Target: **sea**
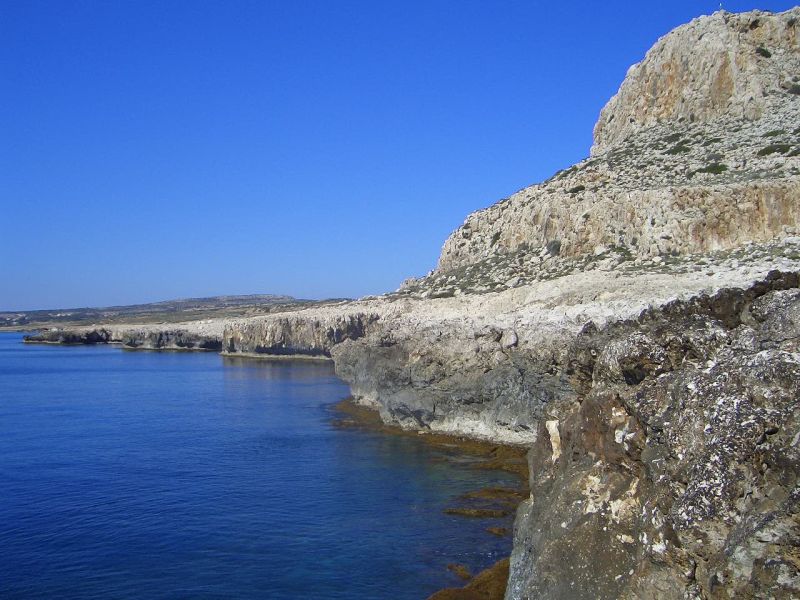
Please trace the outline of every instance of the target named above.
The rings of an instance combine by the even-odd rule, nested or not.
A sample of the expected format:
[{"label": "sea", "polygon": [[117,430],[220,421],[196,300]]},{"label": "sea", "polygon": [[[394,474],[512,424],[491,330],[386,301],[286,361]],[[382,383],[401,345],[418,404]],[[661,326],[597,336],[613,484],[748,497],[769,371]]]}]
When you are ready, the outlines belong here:
[{"label": "sea", "polygon": [[474,572],[510,554],[511,540],[488,535],[486,528],[497,523],[443,513],[462,494],[485,486],[517,486],[511,475],[475,469],[414,438],[336,425],[335,403],[350,393],[328,362],[227,359],[216,354],[127,351],[115,346],[56,346],[23,344],[20,333],[0,333],[0,598],[120,598],[423,599],[442,587],[464,585],[447,567],[451,562],[465,565]]}]

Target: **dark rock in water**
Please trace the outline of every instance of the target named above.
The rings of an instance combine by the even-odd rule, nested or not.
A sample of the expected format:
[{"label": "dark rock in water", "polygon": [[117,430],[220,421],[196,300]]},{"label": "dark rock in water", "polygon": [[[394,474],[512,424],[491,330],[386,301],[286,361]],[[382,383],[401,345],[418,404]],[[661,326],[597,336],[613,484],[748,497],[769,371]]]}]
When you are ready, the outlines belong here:
[{"label": "dark rock in water", "polygon": [[508,529],[501,527],[490,527],[485,530],[489,533],[498,537],[506,537],[509,533]]},{"label": "dark rock in water", "polygon": [[468,568],[464,565],[455,563],[451,563],[447,565],[448,569],[462,579],[466,581],[472,579],[472,575]]},{"label": "dark rock in water", "polygon": [[481,572],[468,584],[463,588],[448,588],[431,595],[427,600],[502,600],[506,591],[506,585],[509,569],[509,559],[503,559],[491,567]]}]

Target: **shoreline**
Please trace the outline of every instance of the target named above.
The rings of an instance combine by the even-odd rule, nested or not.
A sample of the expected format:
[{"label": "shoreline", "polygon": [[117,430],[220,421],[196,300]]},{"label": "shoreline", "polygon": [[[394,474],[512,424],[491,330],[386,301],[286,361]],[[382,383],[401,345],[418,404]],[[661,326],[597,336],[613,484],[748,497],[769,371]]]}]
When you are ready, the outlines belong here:
[{"label": "shoreline", "polygon": [[448,451],[486,459],[480,463],[480,468],[501,470],[515,475],[519,478],[524,488],[528,489],[529,472],[527,458],[528,446],[496,442],[452,434],[429,431],[404,429],[399,426],[384,423],[376,409],[355,402],[351,396],[331,405],[332,409],[344,417],[333,422],[338,426],[364,429],[388,434],[405,436],[420,440],[442,451]]},{"label": "shoreline", "polygon": [[332,362],[333,358],[322,355],[290,354],[275,354],[261,353],[239,352],[231,352],[223,351],[218,353],[221,357],[229,359],[240,358],[249,360],[288,361],[298,360],[303,361],[326,362]]},{"label": "shoreline", "polygon": [[45,340],[35,340],[23,339],[21,343],[31,345],[47,345],[68,347],[87,346],[114,346],[123,351],[136,352],[173,352],[178,353],[189,352],[218,352],[214,349],[198,347],[180,347],[176,346],[154,347],[145,347],[127,346],[123,342],[115,340],[114,341],[90,343],[82,342],[64,342]]},{"label": "shoreline", "polygon": [[[331,357],[323,355],[291,354],[278,354],[219,351],[213,348],[168,346],[158,347],[129,346],[118,340],[103,342],[66,342],[60,341],[27,339],[23,338],[22,343],[33,345],[46,345],[70,347],[81,346],[95,346],[99,345],[116,346],[125,351],[175,352],[213,352],[226,359],[234,359],[238,358],[250,360],[283,361],[308,361],[326,363],[334,361]],[[28,330],[2,330],[9,333],[23,333]]]},{"label": "shoreline", "polygon": [[[518,489],[490,487],[480,488],[467,493],[454,500],[462,503],[479,499],[484,501],[481,508],[461,507],[448,507],[442,512],[464,518],[487,519],[515,515],[519,504],[529,497],[529,472],[527,458],[527,447],[497,443],[454,435],[402,429],[398,426],[384,423],[375,409],[358,404],[350,397],[330,405],[332,412],[340,418],[333,419],[334,426],[413,438],[453,457],[468,456],[477,459],[469,468],[497,470],[512,474],[518,479]],[[427,600],[503,600],[508,582],[510,557],[505,557],[473,575],[461,564],[451,563],[447,568],[467,581],[464,587],[445,587],[429,596]],[[506,528],[486,527],[487,535],[506,536],[514,533]]]},{"label": "shoreline", "polygon": [[[513,521],[519,504],[529,497],[528,477],[527,446],[495,442],[453,434],[419,430],[410,430],[384,423],[376,409],[357,403],[350,397],[331,405],[334,427],[352,428],[415,439],[442,453],[446,460],[467,457],[475,460],[467,468],[501,471],[513,475],[516,481],[515,487],[485,487],[472,490],[456,498],[441,512],[461,518],[484,521],[486,536],[508,537],[513,535]],[[502,600],[508,583],[509,557],[504,557],[473,575],[465,565],[454,562],[448,564],[446,569],[465,580],[464,587],[445,587],[428,596],[430,600]],[[23,340],[24,344],[60,346],[112,345],[129,352],[161,352],[172,353],[215,352],[225,360],[260,361],[330,363],[333,359],[324,355],[241,353],[222,352],[205,348],[164,347],[160,348],[126,346],[119,340],[89,344],[80,342],[63,342],[47,340]],[[511,523],[498,523],[496,519],[510,519]]]}]

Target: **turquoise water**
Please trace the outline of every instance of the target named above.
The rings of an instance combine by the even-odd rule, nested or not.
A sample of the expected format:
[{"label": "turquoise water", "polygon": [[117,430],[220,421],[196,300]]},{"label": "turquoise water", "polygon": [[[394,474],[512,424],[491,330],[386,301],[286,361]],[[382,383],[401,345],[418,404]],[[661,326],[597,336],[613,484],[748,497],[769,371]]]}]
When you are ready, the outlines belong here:
[{"label": "turquoise water", "polygon": [[331,404],[347,396],[348,390],[327,363],[231,361],[214,354],[127,352],[108,346],[57,347],[22,345],[19,333],[0,335],[0,598],[401,598],[419,599],[444,586],[461,584],[445,567],[451,561],[482,569],[510,552],[510,540],[487,535],[485,528],[496,523],[442,514],[461,493],[483,486],[515,484],[507,475],[475,470],[448,460],[415,439],[333,427]]}]

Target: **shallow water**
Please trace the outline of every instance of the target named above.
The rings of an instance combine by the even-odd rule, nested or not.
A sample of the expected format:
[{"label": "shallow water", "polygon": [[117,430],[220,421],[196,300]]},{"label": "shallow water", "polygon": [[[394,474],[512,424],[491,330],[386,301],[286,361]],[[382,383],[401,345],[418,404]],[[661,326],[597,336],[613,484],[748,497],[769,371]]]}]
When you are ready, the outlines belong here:
[{"label": "shallow water", "polygon": [[511,542],[485,533],[492,521],[475,521],[441,513],[461,493],[487,485],[514,485],[509,475],[475,470],[442,460],[435,450],[411,438],[333,427],[331,404],[349,393],[327,363],[226,360],[215,354],[128,352],[105,346],[52,347],[20,344],[21,334],[0,335],[0,597],[161,598],[423,598],[440,587],[462,584],[445,569],[449,562],[465,563],[473,569],[486,567],[509,552]]}]

